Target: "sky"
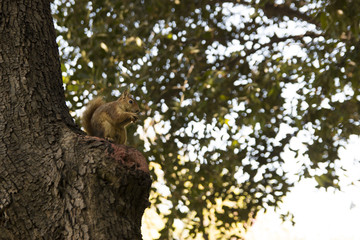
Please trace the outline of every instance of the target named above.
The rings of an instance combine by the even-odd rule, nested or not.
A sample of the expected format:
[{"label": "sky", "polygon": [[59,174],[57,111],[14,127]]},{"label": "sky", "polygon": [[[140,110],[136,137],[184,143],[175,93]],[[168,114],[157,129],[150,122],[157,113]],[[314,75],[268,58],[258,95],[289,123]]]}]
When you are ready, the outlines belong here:
[{"label": "sky", "polygon": [[300,182],[286,198],[281,209],[290,209],[294,215],[296,223],[293,227],[290,222],[283,223],[280,219],[278,214],[273,211],[269,211],[266,213],[261,212],[252,227],[245,236],[248,240],[261,240],[265,239],[270,240],[301,240],[351,240],[360,239],[360,231],[359,227],[360,219],[360,187],[349,187],[340,192],[334,192],[315,189],[313,180],[306,180]]},{"label": "sky", "polygon": [[[245,236],[246,240],[336,240],[360,240],[360,186],[359,181],[360,163],[360,138],[352,135],[346,148],[339,152],[341,164],[348,171],[342,176],[341,191],[331,189],[327,190],[315,188],[316,183],[314,179],[309,179],[301,180],[285,198],[283,204],[280,205],[280,211],[290,211],[294,214],[295,226],[288,222],[283,223],[280,219],[278,214],[271,210],[265,213],[262,211],[258,216],[254,224]],[[350,185],[352,181],[356,184]]]}]

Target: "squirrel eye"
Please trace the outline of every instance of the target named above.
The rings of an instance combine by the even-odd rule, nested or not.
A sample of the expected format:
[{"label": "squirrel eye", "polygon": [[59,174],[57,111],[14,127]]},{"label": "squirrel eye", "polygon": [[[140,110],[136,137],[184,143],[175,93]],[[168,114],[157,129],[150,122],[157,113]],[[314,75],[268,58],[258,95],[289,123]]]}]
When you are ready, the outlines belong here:
[{"label": "squirrel eye", "polygon": [[133,104],[133,100],[129,100],[129,103],[132,104]]}]

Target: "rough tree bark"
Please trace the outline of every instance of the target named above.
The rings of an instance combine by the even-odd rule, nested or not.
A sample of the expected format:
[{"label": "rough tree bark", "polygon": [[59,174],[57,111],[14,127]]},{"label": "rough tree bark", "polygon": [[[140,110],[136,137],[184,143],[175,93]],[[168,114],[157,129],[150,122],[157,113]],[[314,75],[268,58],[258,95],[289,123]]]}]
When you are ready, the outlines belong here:
[{"label": "rough tree bark", "polygon": [[49,0],[0,0],[0,239],[141,239],[140,227],[143,211],[149,205],[148,198],[151,182],[146,161],[140,152],[132,148],[113,144],[101,139],[84,135],[73,122],[65,104],[59,59]]}]

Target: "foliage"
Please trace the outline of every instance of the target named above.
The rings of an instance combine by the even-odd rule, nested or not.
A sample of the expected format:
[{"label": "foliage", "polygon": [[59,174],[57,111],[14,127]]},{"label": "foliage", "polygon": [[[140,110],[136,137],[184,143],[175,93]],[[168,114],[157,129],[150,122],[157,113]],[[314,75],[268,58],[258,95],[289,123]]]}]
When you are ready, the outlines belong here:
[{"label": "foliage", "polygon": [[[84,106],[93,95],[103,95],[112,101],[120,90],[129,87],[140,103],[146,120],[143,129],[147,134],[137,135],[130,143],[142,151],[163,176],[163,180],[170,193],[161,195],[155,183],[153,198],[154,204],[166,203],[171,205],[170,212],[164,213],[167,223],[162,233],[163,239],[172,232],[174,219],[185,220],[187,229],[192,236],[203,234],[204,238],[209,234],[210,225],[215,226],[220,235],[226,234],[239,223],[244,223],[256,215],[259,209],[277,206],[293,184],[289,179],[284,166],[287,161],[299,161],[300,166],[297,173],[301,177],[315,177],[320,187],[339,187],[337,167],[338,149],[345,144],[350,134],[359,134],[359,20],[360,2],[347,0],[257,1],[236,0],[230,1],[194,1],[184,0],[162,1],[158,0],[116,1],[83,0],[67,1],[61,0],[53,7],[59,38],[67,100],[72,112]],[[156,181],[159,176],[153,168],[153,177]]]}]

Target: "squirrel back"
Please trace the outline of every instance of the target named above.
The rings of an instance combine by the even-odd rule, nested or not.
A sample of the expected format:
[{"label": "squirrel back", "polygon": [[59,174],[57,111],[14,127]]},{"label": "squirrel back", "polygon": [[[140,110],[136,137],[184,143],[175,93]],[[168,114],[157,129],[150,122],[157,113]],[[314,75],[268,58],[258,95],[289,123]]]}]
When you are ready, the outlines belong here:
[{"label": "squirrel back", "polygon": [[97,108],[105,104],[101,97],[98,97],[90,101],[87,105],[87,107],[82,116],[82,124],[86,132],[90,135],[94,135],[95,133],[94,129],[92,127],[91,123],[91,119],[93,115]]}]

